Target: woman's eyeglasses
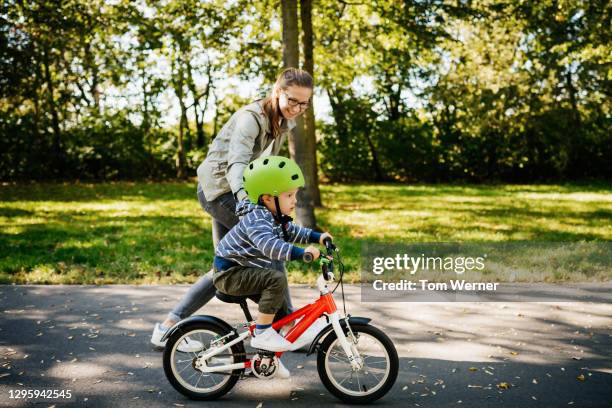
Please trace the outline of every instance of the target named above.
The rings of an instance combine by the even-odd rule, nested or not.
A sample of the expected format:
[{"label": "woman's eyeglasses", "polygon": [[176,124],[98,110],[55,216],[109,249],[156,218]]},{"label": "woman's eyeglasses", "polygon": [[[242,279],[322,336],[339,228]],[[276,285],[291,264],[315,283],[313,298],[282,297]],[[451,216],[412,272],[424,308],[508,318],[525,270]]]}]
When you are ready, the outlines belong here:
[{"label": "woman's eyeglasses", "polygon": [[301,102],[298,100],[289,96],[285,91],[284,93],[287,98],[289,107],[294,107],[299,106],[300,110],[304,110],[308,109],[310,101],[306,102]]}]

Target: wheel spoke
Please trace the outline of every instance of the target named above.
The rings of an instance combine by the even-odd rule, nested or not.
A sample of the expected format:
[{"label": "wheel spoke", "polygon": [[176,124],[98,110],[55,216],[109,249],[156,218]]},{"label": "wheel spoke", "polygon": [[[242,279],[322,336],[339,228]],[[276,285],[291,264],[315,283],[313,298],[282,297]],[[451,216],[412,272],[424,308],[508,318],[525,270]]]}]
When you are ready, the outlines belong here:
[{"label": "wheel spoke", "polygon": [[370,374],[376,379],[377,383],[380,382],[380,379],[370,370],[365,371],[369,374]]},{"label": "wheel spoke", "polygon": [[347,359],[344,359],[338,356],[339,355],[330,354],[329,356],[333,358],[337,361],[344,363],[349,363],[348,357]]},{"label": "wheel spoke", "polygon": [[[378,364],[385,363],[388,361],[385,359],[380,361],[370,362],[368,360],[367,365],[369,366],[373,364]],[[365,364],[365,361],[364,362]]]},{"label": "wheel spoke", "polygon": [[198,374],[198,371],[194,371],[188,378],[187,381],[189,381],[194,375]]},{"label": "wheel spoke", "polygon": [[216,382],[218,381],[216,381],[214,376],[212,376],[210,377],[212,381],[214,384],[215,385],[219,384]]},{"label": "wheel spoke", "polygon": [[189,360],[178,360],[175,362],[179,363],[190,362],[194,360],[190,359],[187,359]]},{"label": "wheel spoke", "polygon": [[182,368],[178,373],[178,374],[182,373],[185,369],[191,367],[191,364],[186,364],[185,367]]},{"label": "wheel spoke", "polygon": [[387,371],[386,370],[377,368],[371,368],[368,366],[367,368],[369,372],[381,374],[383,374]]},{"label": "wheel spoke", "polygon": [[198,385],[200,380],[202,379],[203,375],[200,375],[200,376],[197,381],[195,385],[194,384],[194,388],[197,388]]},{"label": "wheel spoke", "polygon": [[349,378],[352,378],[352,371],[351,374],[350,374],[343,379],[339,384],[340,385]]}]

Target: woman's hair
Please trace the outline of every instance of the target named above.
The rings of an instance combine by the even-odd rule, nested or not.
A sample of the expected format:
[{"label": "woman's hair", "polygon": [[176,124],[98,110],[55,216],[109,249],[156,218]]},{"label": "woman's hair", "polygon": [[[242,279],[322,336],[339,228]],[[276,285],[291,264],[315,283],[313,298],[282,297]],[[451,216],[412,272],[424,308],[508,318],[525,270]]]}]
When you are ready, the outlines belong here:
[{"label": "woman's hair", "polygon": [[275,83],[272,91],[267,97],[263,99],[263,110],[268,119],[271,124],[272,133],[273,137],[277,137],[280,133],[279,119],[281,118],[281,113],[278,101],[280,90],[285,90],[292,86],[297,86],[313,89],[313,77],[306,71],[295,68],[287,68],[281,72]]}]

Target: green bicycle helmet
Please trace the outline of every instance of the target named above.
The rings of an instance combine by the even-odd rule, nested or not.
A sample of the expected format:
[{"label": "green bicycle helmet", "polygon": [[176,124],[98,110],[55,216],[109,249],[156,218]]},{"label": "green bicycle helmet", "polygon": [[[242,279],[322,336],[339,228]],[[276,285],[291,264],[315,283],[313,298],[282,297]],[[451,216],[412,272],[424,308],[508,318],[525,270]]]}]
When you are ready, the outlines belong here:
[{"label": "green bicycle helmet", "polygon": [[302,171],[295,161],[289,158],[278,156],[268,156],[256,159],[249,164],[243,174],[244,188],[251,202],[256,204],[262,194],[268,194],[273,196],[277,196],[284,192],[304,186],[305,182]]}]

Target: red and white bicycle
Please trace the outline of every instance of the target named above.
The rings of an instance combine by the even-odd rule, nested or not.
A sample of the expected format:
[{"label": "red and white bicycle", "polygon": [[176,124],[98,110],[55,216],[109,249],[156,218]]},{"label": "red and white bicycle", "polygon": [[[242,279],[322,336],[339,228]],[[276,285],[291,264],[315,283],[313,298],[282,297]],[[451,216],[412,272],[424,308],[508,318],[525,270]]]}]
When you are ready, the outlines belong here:
[{"label": "red and white bicycle", "polygon": [[[348,403],[370,403],[384,396],[395,383],[398,373],[398,358],[396,349],[389,337],[379,329],[369,324],[371,319],[347,315],[342,282],[344,269],[339,252],[330,239],[325,244],[328,255],[320,258],[322,272],[317,281],[320,298],[272,324],[276,331],[291,322],[298,321],[284,336],[289,342],[295,342],[320,317],[325,316],[328,323],[311,343],[308,355],[317,352],[317,369],[322,382],[333,395]],[[191,399],[200,400],[211,400],[219,398],[228,392],[244,374],[245,369],[250,368],[256,378],[271,379],[277,374],[281,352],[272,352],[257,350],[250,354],[246,353],[244,343],[252,334],[256,326],[246,303],[247,296],[232,296],[217,292],[217,296],[221,301],[240,304],[248,322],[234,327],[217,317],[203,315],[193,316],[182,321],[169,330],[162,340],[168,339],[163,356],[164,372],[174,388]],[[187,353],[178,351],[177,346],[186,338],[200,341],[204,346],[200,351]],[[338,312],[333,294],[339,285],[341,289],[344,309],[343,317]],[[340,272],[339,281],[332,291],[326,286],[334,280],[334,262],[338,264]]]}]

